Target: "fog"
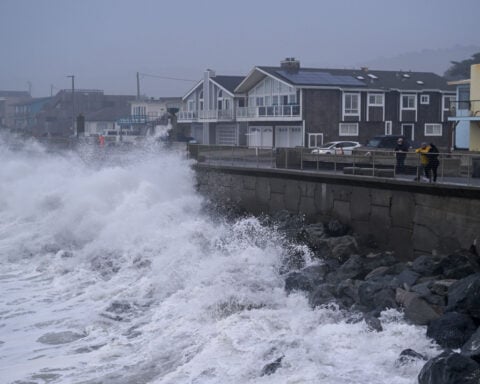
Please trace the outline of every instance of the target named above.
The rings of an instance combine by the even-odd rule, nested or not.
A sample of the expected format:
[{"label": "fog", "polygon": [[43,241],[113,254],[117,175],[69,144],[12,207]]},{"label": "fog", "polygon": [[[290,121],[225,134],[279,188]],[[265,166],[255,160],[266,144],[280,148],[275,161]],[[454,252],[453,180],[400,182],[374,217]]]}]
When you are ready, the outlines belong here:
[{"label": "fog", "polygon": [[351,68],[366,65],[380,69],[390,69],[400,56],[399,69],[430,70],[438,72],[446,69],[450,60],[463,60],[479,49],[478,35],[474,34],[478,0],[463,0],[455,2],[444,0],[405,0],[401,2],[380,0],[296,0],[257,1],[199,0],[169,1],[145,0],[138,1],[114,0],[1,0],[0,5],[0,90],[31,90],[33,97],[46,96],[71,86],[68,75],[75,75],[75,86],[84,89],[101,89],[110,94],[136,94],[136,73],[149,74],[140,76],[141,93],[150,96],[181,96],[200,79],[204,70],[211,68],[222,74],[245,75],[256,65],[277,65],[284,57],[297,57],[303,66]]}]

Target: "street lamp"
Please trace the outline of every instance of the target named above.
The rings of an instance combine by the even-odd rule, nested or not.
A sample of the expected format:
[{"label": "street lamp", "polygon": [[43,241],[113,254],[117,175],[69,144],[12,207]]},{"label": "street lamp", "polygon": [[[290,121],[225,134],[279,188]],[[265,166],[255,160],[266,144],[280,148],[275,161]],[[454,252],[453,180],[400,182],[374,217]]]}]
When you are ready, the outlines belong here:
[{"label": "street lamp", "polygon": [[72,128],[74,131],[75,132],[75,136],[77,136],[75,128],[75,109],[74,90],[74,80],[75,76],[73,75],[69,75],[65,77],[71,78],[72,86]]}]

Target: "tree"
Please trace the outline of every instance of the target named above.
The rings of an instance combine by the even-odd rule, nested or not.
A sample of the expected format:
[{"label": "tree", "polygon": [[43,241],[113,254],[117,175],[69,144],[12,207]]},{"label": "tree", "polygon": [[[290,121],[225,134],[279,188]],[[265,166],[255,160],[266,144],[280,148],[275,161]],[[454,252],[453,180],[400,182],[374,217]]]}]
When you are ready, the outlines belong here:
[{"label": "tree", "polygon": [[473,54],[471,58],[459,62],[455,61],[451,61],[451,65],[449,69],[443,74],[448,79],[466,79],[470,78],[470,69],[471,65],[476,64],[480,64],[480,52]]}]

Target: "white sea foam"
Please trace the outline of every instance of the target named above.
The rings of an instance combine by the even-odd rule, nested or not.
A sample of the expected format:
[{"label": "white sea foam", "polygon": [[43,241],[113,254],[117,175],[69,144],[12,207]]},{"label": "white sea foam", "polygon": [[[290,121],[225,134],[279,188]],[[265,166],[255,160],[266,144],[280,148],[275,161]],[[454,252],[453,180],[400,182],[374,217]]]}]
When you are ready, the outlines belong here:
[{"label": "white sea foam", "polygon": [[[364,322],[350,322],[351,316],[333,308],[311,309],[302,294],[285,295],[283,279],[279,272],[285,251],[282,238],[272,230],[262,227],[256,218],[245,218],[232,224],[209,216],[202,211],[202,199],[195,191],[194,176],[182,154],[164,150],[103,154],[95,164],[84,152],[50,153],[34,143],[12,151],[0,138],[0,328],[0,376],[3,383],[206,383],[387,383],[392,384],[415,383],[422,361],[396,367],[395,362],[403,348],[411,348],[428,356],[439,353],[425,336],[425,329],[406,324],[397,311],[386,311],[382,318],[383,332],[371,333]],[[282,357],[282,364],[273,374],[262,376],[262,367]]]}]

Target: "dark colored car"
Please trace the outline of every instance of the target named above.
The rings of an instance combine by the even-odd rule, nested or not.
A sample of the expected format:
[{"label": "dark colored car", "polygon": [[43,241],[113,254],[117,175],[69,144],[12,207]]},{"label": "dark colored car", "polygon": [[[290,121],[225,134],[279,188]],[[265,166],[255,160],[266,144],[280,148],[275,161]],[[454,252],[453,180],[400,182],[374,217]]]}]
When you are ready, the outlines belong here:
[{"label": "dark colored car", "polygon": [[376,136],[369,140],[367,144],[365,145],[364,149],[371,150],[380,149],[389,150],[393,150],[395,147],[399,138],[403,138],[403,139],[408,145],[410,149],[412,146],[412,142],[403,136],[401,135],[383,135],[379,136]]}]

